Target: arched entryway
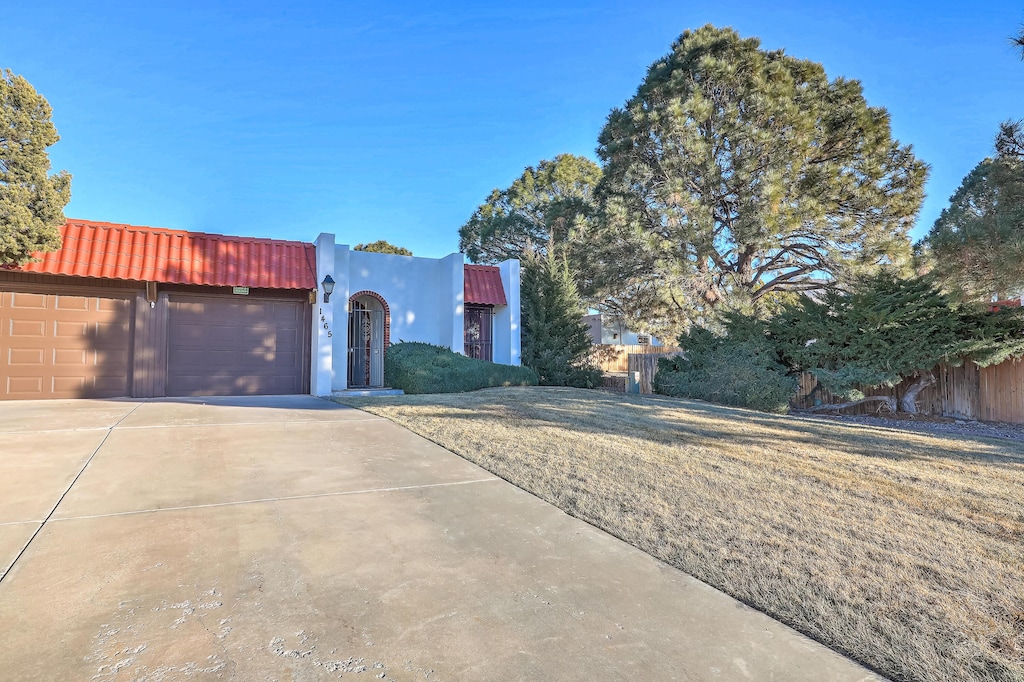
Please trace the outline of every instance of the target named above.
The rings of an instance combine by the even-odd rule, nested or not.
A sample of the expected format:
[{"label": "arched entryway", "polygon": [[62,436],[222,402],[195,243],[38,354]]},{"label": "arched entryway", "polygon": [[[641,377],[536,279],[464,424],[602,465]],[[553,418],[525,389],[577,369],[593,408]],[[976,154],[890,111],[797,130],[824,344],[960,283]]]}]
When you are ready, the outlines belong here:
[{"label": "arched entryway", "polygon": [[384,358],[390,335],[390,312],[387,303],[379,294],[369,291],[360,291],[349,298],[348,343],[348,387],[353,388],[376,388],[384,386]]}]

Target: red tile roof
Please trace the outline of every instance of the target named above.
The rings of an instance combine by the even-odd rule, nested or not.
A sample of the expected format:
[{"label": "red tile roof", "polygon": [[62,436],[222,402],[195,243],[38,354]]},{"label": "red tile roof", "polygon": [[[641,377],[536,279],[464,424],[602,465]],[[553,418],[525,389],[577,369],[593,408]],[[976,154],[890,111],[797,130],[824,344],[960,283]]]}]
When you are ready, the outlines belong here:
[{"label": "red tile roof", "polygon": [[990,312],[997,312],[1004,308],[1022,307],[1022,303],[1024,299],[1012,299],[1008,300],[993,301],[990,305]]},{"label": "red tile roof", "polygon": [[508,305],[507,304],[498,266],[464,265],[464,302],[470,304]]},{"label": "red tile roof", "polygon": [[256,238],[239,237],[69,219],[61,229],[64,244],[58,252],[35,254],[40,260],[15,269],[28,272],[179,284],[219,286],[240,286],[289,289],[316,289],[315,272],[315,246],[303,242]]}]

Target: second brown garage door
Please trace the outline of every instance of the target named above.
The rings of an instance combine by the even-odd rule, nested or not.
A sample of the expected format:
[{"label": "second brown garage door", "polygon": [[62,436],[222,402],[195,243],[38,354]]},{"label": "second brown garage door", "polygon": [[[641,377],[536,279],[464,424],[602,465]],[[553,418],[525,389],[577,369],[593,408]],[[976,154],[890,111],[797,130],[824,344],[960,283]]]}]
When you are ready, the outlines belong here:
[{"label": "second brown garage door", "polygon": [[308,306],[304,301],[180,295],[171,295],[168,301],[167,396],[216,395],[296,394],[308,392],[307,350],[309,329]]}]

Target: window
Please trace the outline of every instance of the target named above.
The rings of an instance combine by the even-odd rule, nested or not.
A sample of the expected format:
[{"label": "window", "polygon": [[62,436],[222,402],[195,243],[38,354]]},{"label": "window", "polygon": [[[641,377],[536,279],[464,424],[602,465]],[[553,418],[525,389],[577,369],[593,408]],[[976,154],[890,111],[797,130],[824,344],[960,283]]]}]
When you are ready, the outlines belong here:
[{"label": "window", "polygon": [[469,357],[483,360],[492,361],[493,357],[492,338],[493,308],[489,306],[473,306],[467,305],[464,314],[464,352]]},{"label": "window", "polygon": [[650,336],[641,334],[637,336],[637,341],[638,345],[650,345]]}]

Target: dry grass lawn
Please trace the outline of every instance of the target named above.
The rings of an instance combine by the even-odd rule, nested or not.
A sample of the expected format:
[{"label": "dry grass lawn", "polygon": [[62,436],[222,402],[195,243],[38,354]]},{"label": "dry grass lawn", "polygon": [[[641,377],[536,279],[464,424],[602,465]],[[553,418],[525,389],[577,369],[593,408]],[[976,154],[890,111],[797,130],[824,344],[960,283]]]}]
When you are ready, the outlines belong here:
[{"label": "dry grass lawn", "polygon": [[345,401],[392,420],[662,560],[718,588],[896,680],[1024,680],[1024,443],[977,438],[943,437],[763,414],[674,399],[556,388],[510,388],[456,394]]}]

